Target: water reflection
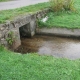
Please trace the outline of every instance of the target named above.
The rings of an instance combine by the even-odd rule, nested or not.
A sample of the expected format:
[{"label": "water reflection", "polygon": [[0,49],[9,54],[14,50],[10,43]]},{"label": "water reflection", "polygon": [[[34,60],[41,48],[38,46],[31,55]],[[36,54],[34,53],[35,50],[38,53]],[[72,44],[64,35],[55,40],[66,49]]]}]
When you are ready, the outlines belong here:
[{"label": "water reflection", "polygon": [[30,52],[36,52],[41,55],[52,55],[53,56],[63,58],[61,57],[65,58],[74,59],[80,58],[80,40],[76,39],[64,38],[52,36],[47,36],[37,35],[32,38],[23,38],[22,41],[22,45],[16,50],[19,52],[25,53]]}]

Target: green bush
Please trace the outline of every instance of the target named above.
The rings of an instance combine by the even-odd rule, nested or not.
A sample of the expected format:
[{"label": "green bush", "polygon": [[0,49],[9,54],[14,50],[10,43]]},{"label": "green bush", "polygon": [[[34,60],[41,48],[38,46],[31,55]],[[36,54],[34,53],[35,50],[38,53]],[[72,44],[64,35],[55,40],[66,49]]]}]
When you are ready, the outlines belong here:
[{"label": "green bush", "polygon": [[56,12],[61,11],[74,11],[75,10],[74,7],[74,1],[72,0],[49,0],[50,2],[50,3],[52,10]]}]

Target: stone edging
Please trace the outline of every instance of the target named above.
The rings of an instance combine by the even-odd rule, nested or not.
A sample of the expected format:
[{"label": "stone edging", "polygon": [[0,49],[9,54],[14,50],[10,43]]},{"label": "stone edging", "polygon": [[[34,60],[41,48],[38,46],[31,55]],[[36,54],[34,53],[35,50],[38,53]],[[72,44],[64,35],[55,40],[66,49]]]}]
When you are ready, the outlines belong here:
[{"label": "stone edging", "polygon": [[61,28],[57,28],[53,27],[55,28],[40,28],[36,29],[36,33],[39,34],[51,34],[60,36],[71,37],[80,37],[80,29],[73,29]]}]

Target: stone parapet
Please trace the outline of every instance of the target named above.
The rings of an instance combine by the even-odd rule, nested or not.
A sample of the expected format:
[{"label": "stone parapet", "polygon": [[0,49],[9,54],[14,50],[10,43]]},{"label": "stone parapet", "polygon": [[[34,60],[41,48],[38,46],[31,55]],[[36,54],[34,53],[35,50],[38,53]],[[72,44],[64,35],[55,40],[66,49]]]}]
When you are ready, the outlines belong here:
[{"label": "stone parapet", "polygon": [[52,28],[37,28],[36,31],[37,34],[46,34],[50,35],[48,34],[53,35],[59,36],[70,37],[80,37],[80,29],[72,29],[62,28],[58,28],[54,27]]},{"label": "stone parapet", "polygon": [[[45,16],[46,13],[49,12],[49,8],[48,8],[41,10],[31,14],[27,14],[22,16],[16,17],[17,18],[11,21],[9,21],[3,24],[0,24],[0,45],[3,45],[7,47],[10,45],[13,45],[10,47],[13,47],[13,49],[17,48],[21,43],[20,37],[20,33],[22,36],[34,36],[35,35],[35,31],[37,26],[37,22],[36,24],[37,19],[39,19]],[[14,34],[14,38],[13,36]]]}]

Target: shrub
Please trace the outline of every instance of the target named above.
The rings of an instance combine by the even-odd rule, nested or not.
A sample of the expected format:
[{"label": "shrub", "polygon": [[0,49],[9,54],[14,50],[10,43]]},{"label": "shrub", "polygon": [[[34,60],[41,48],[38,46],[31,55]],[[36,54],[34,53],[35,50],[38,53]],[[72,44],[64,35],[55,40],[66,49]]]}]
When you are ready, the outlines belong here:
[{"label": "shrub", "polygon": [[72,0],[49,0],[51,5],[52,10],[56,12],[61,11],[74,11],[74,1]]}]

